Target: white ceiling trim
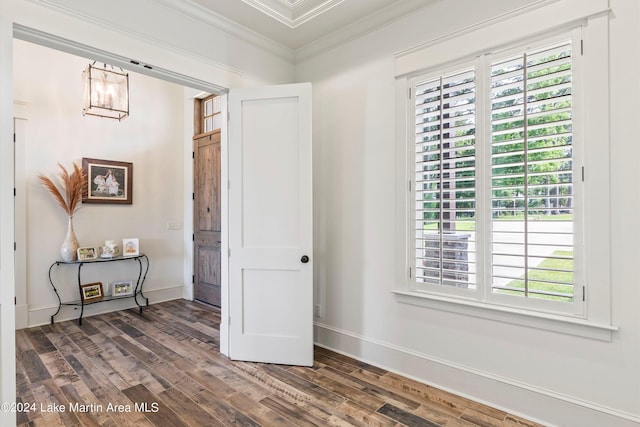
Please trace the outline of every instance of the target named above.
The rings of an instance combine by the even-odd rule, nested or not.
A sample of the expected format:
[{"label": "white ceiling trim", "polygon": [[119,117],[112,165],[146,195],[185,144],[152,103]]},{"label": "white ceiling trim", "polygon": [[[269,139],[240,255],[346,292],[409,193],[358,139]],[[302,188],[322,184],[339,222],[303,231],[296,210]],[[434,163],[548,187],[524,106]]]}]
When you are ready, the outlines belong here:
[{"label": "white ceiling trim", "polygon": [[340,4],[345,0],[249,0],[241,0],[246,4],[265,14],[292,29],[296,28]]},{"label": "white ceiling trim", "polygon": [[210,93],[223,94],[229,90],[221,86],[156,66],[151,66],[147,64],[133,64],[131,58],[109,52],[68,39],[64,38],[15,23],[13,25],[13,36],[18,39],[54,49],[74,55],[95,60],[157,78],[192,88],[206,91]]},{"label": "white ceiling trim", "polygon": [[200,5],[191,0],[183,0],[179,1],[169,0],[151,0],[169,9],[206,24],[214,28],[225,32],[264,49],[290,62],[293,62],[294,56],[294,51],[290,48],[246,27],[239,24]]},{"label": "white ceiling trim", "polygon": [[389,25],[404,16],[416,10],[427,7],[439,0],[432,0],[425,2],[425,0],[399,0],[342,28],[303,46],[295,50],[295,62],[297,63],[318,55],[326,51],[348,43],[361,37],[365,34],[372,32]]},{"label": "white ceiling trim", "polygon": [[77,11],[63,6],[50,0],[26,0],[30,2],[81,20],[92,23],[112,31],[127,35],[128,36],[163,48],[181,55],[193,58],[201,62],[214,66],[219,69],[242,76],[242,71],[236,68],[215,60],[158,39],[129,29],[115,24]]}]

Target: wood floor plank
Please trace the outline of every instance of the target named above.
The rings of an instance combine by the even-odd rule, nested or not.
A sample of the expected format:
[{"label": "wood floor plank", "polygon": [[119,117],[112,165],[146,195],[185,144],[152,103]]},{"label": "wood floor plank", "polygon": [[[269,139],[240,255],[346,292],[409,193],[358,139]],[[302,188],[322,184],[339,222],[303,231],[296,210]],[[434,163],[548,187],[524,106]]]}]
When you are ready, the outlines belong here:
[{"label": "wood floor plank", "polygon": [[68,363],[64,357],[57,351],[45,353],[40,355],[42,361],[53,378],[57,385],[63,385],[78,381],[79,377],[73,368]]},{"label": "wood floor plank", "polygon": [[384,404],[384,400],[378,397],[373,396],[361,390],[342,383],[322,374],[320,372],[300,367],[291,367],[289,371],[315,384],[340,396],[345,400],[351,400],[370,410],[374,411]]},{"label": "wood floor plank", "polygon": [[[535,423],[404,377],[320,347],[314,349],[314,367],[274,365],[230,360],[219,353],[220,310],[185,300],[175,300],[146,307],[142,315],[136,310],[126,310],[85,318],[81,327],[75,320],[16,332],[16,389],[18,401],[50,405],[76,405],[77,411],[40,411],[18,414],[19,426],[105,426],[109,427],[182,426],[327,426],[398,427],[402,426],[489,427],[542,427]],[[114,407],[131,408],[131,412],[105,409],[108,404]],[[143,401],[150,412],[142,412]]]},{"label": "wood floor plank", "polygon": [[94,402],[88,402],[83,399],[78,392],[73,384],[67,384],[60,387],[61,391],[64,395],[69,403],[68,409],[74,413],[82,426],[95,427],[117,427],[114,420],[109,417],[103,410],[98,410],[98,405]]},{"label": "wood floor plank", "polygon": [[439,425],[435,423],[430,421],[387,403],[377,410],[377,412],[401,423],[409,426],[416,427],[439,427]]},{"label": "wood floor plank", "polygon": [[306,411],[302,408],[278,396],[271,396],[260,401],[261,404],[281,414],[289,420],[293,420],[297,426],[304,427],[320,427],[326,425],[326,422],[310,413]]},{"label": "wood floor plank", "polygon": [[231,405],[216,396],[209,390],[206,389],[196,395],[194,399],[202,406],[207,408],[209,412],[213,413],[216,418],[220,420],[226,425],[231,425],[245,427],[259,427],[260,425],[249,417]]},{"label": "wood floor plank", "polygon": [[25,329],[16,331],[16,352],[21,353],[30,350],[35,350],[33,344],[29,338],[28,333],[29,329]]},{"label": "wood floor plank", "polygon": [[364,371],[358,369],[353,372],[352,371],[350,380],[360,384],[363,388],[363,390],[388,402],[404,410],[411,411],[417,409],[420,405],[419,400],[406,397],[375,382],[375,380],[366,375]]},{"label": "wood floor plank", "polygon": [[236,392],[224,399],[232,405],[232,406],[248,416],[262,426],[285,426],[296,425],[293,421],[286,418],[284,416],[259,402],[255,401],[243,393],[239,392]]},{"label": "wood floor plank", "polygon": [[18,357],[30,382],[33,384],[52,378],[51,377],[44,363],[35,350],[28,350],[17,354]]},{"label": "wood floor plank", "polygon": [[180,419],[176,413],[172,410],[161,400],[147,389],[147,388],[140,384],[122,391],[134,404],[135,411],[140,411],[154,426],[163,427],[187,427],[187,425]]},{"label": "wood floor plank", "polygon": [[329,359],[333,359],[354,367],[369,371],[376,374],[380,376],[384,375],[388,372],[383,369],[358,360],[342,354],[336,353],[324,348],[319,346],[314,346],[314,354],[317,359],[322,358],[325,360]]},{"label": "wood floor plank", "polygon": [[374,411],[369,410],[355,401],[348,400],[339,406],[338,410],[355,421],[355,422],[365,426],[376,427],[391,427],[399,425],[395,421]]},{"label": "wood floor plank", "polygon": [[56,350],[55,346],[51,343],[44,332],[39,328],[32,328],[28,330],[27,329],[26,333],[34,348],[37,353],[40,354],[51,352]]},{"label": "wood floor plank", "polygon": [[184,422],[190,426],[195,427],[207,426],[216,427],[225,427],[224,423],[217,419],[209,412],[193,401],[178,389],[172,387],[160,393],[158,396],[164,401],[166,405],[179,415]]},{"label": "wood floor plank", "polygon": [[339,406],[346,399],[331,391],[317,385],[288,371],[281,366],[266,364],[260,364],[262,369],[271,376],[298,389],[303,390],[321,404],[323,408],[330,409]]}]

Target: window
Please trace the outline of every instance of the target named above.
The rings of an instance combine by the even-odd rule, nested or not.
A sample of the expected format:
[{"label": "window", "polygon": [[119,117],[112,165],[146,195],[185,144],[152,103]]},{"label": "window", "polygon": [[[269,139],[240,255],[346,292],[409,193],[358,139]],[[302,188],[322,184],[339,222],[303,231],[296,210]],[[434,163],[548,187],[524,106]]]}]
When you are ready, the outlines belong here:
[{"label": "window", "polygon": [[195,99],[195,117],[196,135],[210,132],[221,128],[221,98],[215,95],[211,95],[203,99]]},{"label": "window", "polygon": [[573,230],[574,226],[574,185],[572,85],[572,44],[568,42],[491,63],[491,113],[491,263],[492,291],[530,298],[538,298],[569,302],[575,298]]},{"label": "window", "polygon": [[413,79],[411,109],[415,111],[415,133],[412,138],[411,161],[415,166],[412,178],[413,219],[411,223],[413,261],[411,267],[413,287],[417,290],[462,296],[485,302],[558,313],[582,314],[583,286],[579,262],[582,258],[577,248],[582,236],[576,235],[580,223],[581,165],[579,161],[580,142],[574,138],[574,128],[579,121],[573,101],[576,67],[572,35],[480,56],[470,63],[445,72],[433,73]]},{"label": "window", "polygon": [[475,181],[475,121],[476,117],[475,100],[475,70],[467,70],[417,83],[415,90],[416,130],[415,156],[416,160],[415,192],[416,200],[416,281],[420,283],[469,288],[475,288],[476,279],[475,238],[475,214],[476,204]]}]

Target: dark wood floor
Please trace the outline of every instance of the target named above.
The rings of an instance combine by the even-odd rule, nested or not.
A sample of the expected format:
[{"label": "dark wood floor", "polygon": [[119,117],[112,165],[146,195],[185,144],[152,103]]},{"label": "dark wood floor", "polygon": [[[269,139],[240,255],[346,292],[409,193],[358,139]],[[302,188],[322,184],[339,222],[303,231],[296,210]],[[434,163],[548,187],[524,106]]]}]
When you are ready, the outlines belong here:
[{"label": "dark wood floor", "polygon": [[71,321],[17,331],[17,393],[19,406],[29,410],[18,413],[18,424],[32,426],[198,426],[404,426],[532,426],[536,424],[321,348],[315,350],[315,365],[311,368],[239,362],[233,362],[219,354],[219,311],[183,299],[159,304],[146,308],[142,316],[132,310],[85,318],[82,327]]}]

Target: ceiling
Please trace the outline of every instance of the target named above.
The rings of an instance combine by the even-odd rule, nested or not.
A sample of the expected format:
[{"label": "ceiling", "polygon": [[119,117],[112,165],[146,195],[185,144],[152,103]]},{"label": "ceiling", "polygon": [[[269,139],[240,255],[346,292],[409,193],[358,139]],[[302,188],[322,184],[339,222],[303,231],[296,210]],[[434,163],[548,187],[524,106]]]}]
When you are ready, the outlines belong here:
[{"label": "ceiling", "polygon": [[436,0],[231,0],[180,0],[174,3],[181,3],[199,11],[227,19],[294,50],[336,32],[354,33],[347,28],[357,26],[359,33],[365,32],[424,6]]}]

